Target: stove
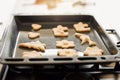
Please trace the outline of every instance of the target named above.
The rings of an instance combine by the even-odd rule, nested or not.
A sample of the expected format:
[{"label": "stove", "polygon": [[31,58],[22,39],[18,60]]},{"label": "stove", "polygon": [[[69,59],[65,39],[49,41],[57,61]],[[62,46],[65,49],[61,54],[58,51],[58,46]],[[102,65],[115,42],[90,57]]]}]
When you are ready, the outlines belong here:
[{"label": "stove", "polygon": [[[6,66],[6,67],[3,73],[4,73],[1,80],[120,80],[120,73],[119,69],[106,68],[105,70],[105,68],[101,69],[103,68],[99,69],[97,64],[95,65],[90,65],[88,66],[92,66],[91,68],[87,68],[88,65],[61,65],[54,66],[54,65],[38,66],[36,65],[20,67],[16,66],[17,67],[13,66]],[[117,65],[117,67],[120,67],[120,66]]]},{"label": "stove", "polygon": [[[120,66],[119,62],[115,63],[114,62],[112,63],[105,63],[101,64],[97,63],[93,64],[67,64],[61,65],[63,64],[55,65],[56,64],[52,65],[53,64],[45,65],[24,65],[26,66],[18,65],[4,65],[0,74],[1,74],[0,76],[0,80],[120,80]],[[112,39],[114,43],[117,42],[116,45],[119,49],[120,46],[119,43],[120,38],[117,33],[114,29],[108,29],[106,30],[108,35]],[[119,58],[118,56],[117,58]]]}]

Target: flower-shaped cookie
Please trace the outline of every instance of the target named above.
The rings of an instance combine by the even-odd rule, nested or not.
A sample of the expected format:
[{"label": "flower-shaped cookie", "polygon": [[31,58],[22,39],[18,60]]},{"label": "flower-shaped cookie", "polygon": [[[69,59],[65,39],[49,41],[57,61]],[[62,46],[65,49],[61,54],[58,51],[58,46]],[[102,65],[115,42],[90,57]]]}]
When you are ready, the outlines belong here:
[{"label": "flower-shaped cookie", "polygon": [[101,49],[100,49],[96,46],[92,47],[87,47],[85,51],[83,52],[85,56],[101,56],[102,55],[104,51]]},{"label": "flower-shaped cookie", "polygon": [[56,41],[56,47],[63,48],[63,49],[68,48],[74,48],[75,46],[74,42],[73,41],[63,40],[61,41]]}]

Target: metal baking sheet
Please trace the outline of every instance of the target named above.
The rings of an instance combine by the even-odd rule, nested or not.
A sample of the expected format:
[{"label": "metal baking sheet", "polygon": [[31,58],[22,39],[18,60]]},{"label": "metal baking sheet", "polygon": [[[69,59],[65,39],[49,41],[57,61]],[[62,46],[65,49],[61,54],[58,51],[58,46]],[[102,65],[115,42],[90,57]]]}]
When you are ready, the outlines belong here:
[{"label": "metal baking sheet", "polygon": [[[96,21],[93,16],[89,15],[48,15],[44,16],[36,15],[15,15],[11,24],[9,27],[6,37],[6,41],[5,41],[1,57],[2,55],[1,62],[3,63],[10,64],[14,63],[15,64],[43,64],[52,63],[50,64],[57,63],[91,63],[102,62],[119,61],[114,58],[117,56],[119,56],[119,51],[112,42],[101,27],[99,25]],[[93,57],[87,56],[83,56],[83,51],[89,46],[88,43],[81,45],[81,40],[77,39],[74,34],[77,32],[75,30],[72,25],[77,23],[80,22],[87,23],[91,29],[91,31],[82,34],[88,34],[91,39],[92,40],[96,42],[98,47],[104,50],[104,52],[103,56],[91,56]],[[38,40],[47,45],[46,48],[45,52],[42,52],[42,57],[40,58],[22,58],[22,53],[28,51],[34,51],[31,49],[22,48],[18,47],[19,42],[20,43],[30,42],[32,41],[36,41]],[[63,40],[63,39],[76,42],[75,43],[75,48],[72,49],[74,49],[78,52],[78,56],[76,57],[62,57],[57,55],[57,52],[58,48],[56,48],[56,41],[58,41]],[[52,29],[53,28],[54,28],[58,25],[62,25],[68,27],[69,36],[67,37],[54,37],[54,35]],[[28,38],[28,34],[29,32],[33,32],[31,25],[31,24],[35,24],[34,23],[43,25],[42,26],[42,27],[43,28],[36,32],[38,32],[40,33],[40,37],[35,39],[30,39]]]}]

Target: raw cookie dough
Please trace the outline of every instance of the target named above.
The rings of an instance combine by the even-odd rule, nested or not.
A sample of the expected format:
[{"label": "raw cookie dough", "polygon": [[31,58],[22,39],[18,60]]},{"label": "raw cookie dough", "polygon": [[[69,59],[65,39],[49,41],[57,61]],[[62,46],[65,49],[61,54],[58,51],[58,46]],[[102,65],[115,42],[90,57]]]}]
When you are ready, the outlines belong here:
[{"label": "raw cookie dough", "polygon": [[32,25],[32,29],[36,31],[42,28],[42,25],[38,24],[32,24],[31,27]]},{"label": "raw cookie dough", "polygon": [[64,37],[68,36],[68,28],[61,25],[58,25],[57,28],[53,28],[52,31],[53,29],[54,36],[59,37]]},{"label": "raw cookie dough", "polygon": [[85,56],[99,56],[103,55],[103,52],[105,52],[101,49],[100,49],[96,46],[92,47],[87,47],[85,51],[83,52]]},{"label": "raw cookie dough", "polygon": [[89,45],[90,46],[95,46],[96,44],[96,42],[92,41],[88,35],[83,34],[79,33],[75,33],[75,36],[79,38],[81,39],[79,40],[82,40],[81,44],[87,43],[88,41]]},{"label": "raw cookie dough", "polygon": [[30,51],[32,52],[23,52],[22,55],[23,53],[22,57],[25,58],[38,58],[42,56],[40,52],[34,51]]},{"label": "raw cookie dough", "polygon": [[75,51],[77,50],[71,49],[60,49],[58,52],[58,56],[64,56],[69,57],[78,56],[77,52]]},{"label": "raw cookie dough", "polygon": [[63,40],[61,41],[56,41],[56,47],[63,48],[63,49],[68,48],[74,48],[75,46],[74,42],[73,41]]},{"label": "raw cookie dough", "polygon": [[78,23],[73,25],[74,29],[75,27],[76,32],[89,32],[91,30],[89,26],[87,26],[89,25],[85,23],[85,24],[81,22]]},{"label": "raw cookie dough", "polygon": [[28,35],[29,38],[32,39],[38,38],[40,35],[40,33],[33,32],[29,32]]},{"label": "raw cookie dough", "polygon": [[37,42],[32,42],[20,43],[18,45],[19,47],[23,47],[36,50],[43,51],[45,51],[46,44],[39,42],[41,41],[35,41]]}]

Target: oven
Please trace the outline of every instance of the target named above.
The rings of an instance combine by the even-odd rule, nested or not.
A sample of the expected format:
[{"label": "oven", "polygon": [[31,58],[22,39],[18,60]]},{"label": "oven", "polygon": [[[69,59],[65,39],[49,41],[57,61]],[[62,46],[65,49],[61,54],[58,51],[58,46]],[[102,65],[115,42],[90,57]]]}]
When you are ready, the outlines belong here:
[{"label": "oven", "polygon": [[[45,10],[44,11],[40,13],[39,9],[42,9],[42,7],[46,9],[46,6],[39,7],[39,5],[35,6],[31,4],[25,4],[20,8],[23,10],[18,9],[18,12],[16,11],[18,15],[15,15],[11,18],[13,19],[10,25],[9,29],[7,29],[5,36],[2,40],[3,41],[8,42],[6,43],[0,43],[5,47],[1,49],[1,53],[2,58],[0,58],[0,61],[3,65],[0,74],[0,80],[50,80],[100,80],[120,80],[120,66],[119,62],[120,60],[119,53],[120,41],[119,43],[120,38],[116,30],[112,29],[106,29],[104,32],[103,30],[93,17],[94,16],[88,15],[81,15],[81,12],[85,13],[84,7],[85,9],[86,4],[79,2],[74,4],[72,5],[74,6],[78,5],[76,6],[82,5],[81,9],[74,9],[78,11],[78,13],[74,12],[74,10],[70,9],[68,9],[64,10],[60,8],[58,6],[58,9],[60,9],[60,12],[55,11],[57,12],[55,12],[51,9],[49,13]],[[28,36],[24,33],[26,33],[31,30],[30,24],[35,22],[36,23],[41,23],[46,26],[51,25],[53,25],[49,28],[52,28],[58,24],[62,24],[65,25],[70,26],[74,23],[78,22],[80,20],[88,23],[92,26],[93,32],[91,37],[95,36],[93,35],[98,35],[97,39],[99,39],[100,44],[99,47],[103,48],[107,53],[108,51],[107,55],[100,56],[98,57],[94,56],[90,57],[83,56],[73,57],[62,57],[62,58],[55,55],[49,55],[54,57],[49,57],[45,56],[41,58],[22,58],[20,54],[21,51],[22,53],[22,50],[17,48],[17,43],[18,43],[23,40],[24,42],[24,37]],[[76,14],[76,16],[74,15],[62,15],[60,16],[61,13],[69,14],[68,13]],[[94,6],[95,4],[90,2],[89,6]],[[55,13],[59,14],[55,16],[54,15],[50,16],[47,15],[50,14],[57,14]],[[44,15],[39,15],[37,14],[46,14]],[[45,29],[50,29],[47,27],[45,27]],[[26,14],[27,13],[29,15],[24,15],[24,13]],[[49,33],[44,36],[50,35]],[[46,40],[52,39],[51,37]],[[31,41],[27,39],[26,39],[26,41]],[[98,41],[96,39],[92,39],[96,41]],[[61,4],[65,6],[67,5],[63,4]],[[34,13],[31,12],[37,11]],[[54,21],[56,22],[54,24],[53,20]],[[36,10],[32,11],[32,9]],[[42,41],[44,42],[44,38]],[[71,4],[68,5],[71,6]],[[54,46],[51,47],[54,48]],[[29,6],[31,5],[32,7]],[[48,32],[50,31],[45,31]],[[72,39],[74,38],[69,38]]]},{"label": "oven", "polygon": [[113,67],[108,66],[103,68],[98,64],[90,65],[66,65],[62,66],[64,65],[59,65],[55,66],[51,65],[37,66],[39,65],[23,66],[14,66],[10,65],[8,66],[4,66],[1,73],[1,80],[12,80],[10,79],[15,80],[41,80],[39,79],[46,80],[50,80],[48,79],[57,80],[120,80],[120,75],[119,62],[118,64],[117,62],[115,66],[114,64],[116,63],[111,63],[115,67],[111,66]]}]

